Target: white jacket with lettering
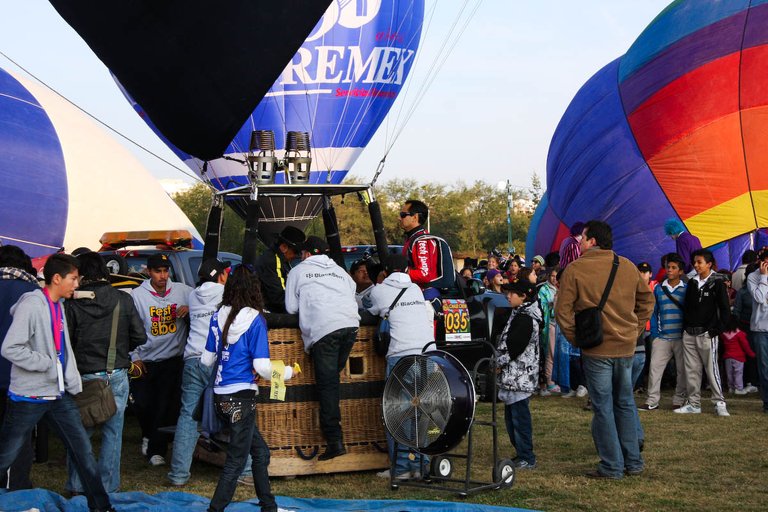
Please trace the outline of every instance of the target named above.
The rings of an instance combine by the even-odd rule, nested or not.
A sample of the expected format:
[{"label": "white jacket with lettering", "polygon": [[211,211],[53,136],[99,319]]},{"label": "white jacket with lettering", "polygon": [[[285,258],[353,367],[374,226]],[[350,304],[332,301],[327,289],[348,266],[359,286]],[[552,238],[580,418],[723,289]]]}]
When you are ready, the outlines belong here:
[{"label": "white jacket with lettering", "polygon": [[405,291],[389,314],[391,340],[387,357],[396,357],[421,353],[423,347],[429,342],[434,340],[434,308],[425,301],[421,288],[413,282],[408,274],[398,272],[394,272],[385,279],[381,284],[374,287],[370,295],[372,306],[367,309],[372,314],[384,317],[398,294],[405,288]]},{"label": "white jacket with lettering", "polygon": [[288,313],[299,313],[299,322],[306,353],[309,353],[312,345],[328,334],[343,328],[358,328],[360,319],[355,296],[357,287],[349,274],[326,255],[315,255],[307,258],[291,270],[286,280],[285,305]]}]

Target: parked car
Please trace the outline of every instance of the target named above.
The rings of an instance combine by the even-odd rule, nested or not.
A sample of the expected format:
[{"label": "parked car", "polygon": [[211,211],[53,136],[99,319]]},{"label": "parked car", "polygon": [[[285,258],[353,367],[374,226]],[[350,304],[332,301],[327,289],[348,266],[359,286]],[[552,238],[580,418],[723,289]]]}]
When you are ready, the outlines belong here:
[{"label": "parked car", "polygon": [[[375,245],[355,245],[353,246],[346,246],[342,247],[342,252],[344,259],[344,266],[348,272],[355,261],[372,258],[380,262],[380,260],[377,249]],[[403,246],[401,245],[388,245],[389,254],[401,254]]]}]

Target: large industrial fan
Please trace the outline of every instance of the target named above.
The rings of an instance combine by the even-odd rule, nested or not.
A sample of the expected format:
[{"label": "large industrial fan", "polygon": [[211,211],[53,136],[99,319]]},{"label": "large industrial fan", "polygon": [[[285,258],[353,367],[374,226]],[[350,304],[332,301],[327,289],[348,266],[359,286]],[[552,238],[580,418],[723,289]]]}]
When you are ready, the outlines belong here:
[{"label": "large industrial fan", "polygon": [[[481,490],[511,486],[514,481],[514,463],[507,459],[499,461],[496,430],[495,385],[493,396],[492,421],[486,422],[474,419],[476,395],[472,377],[460,361],[450,354],[440,350],[432,350],[417,355],[405,356],[394,366],[386,382],[382,403],[385,427],[395,442],[395,453],[416,451],[425,466],[426,456],[432,456],[429,475],[422,479],[396,480],[395,469],[395,457],[391,457],[390,484],[394,490],[401,485],[424,487],[440,490],[457,491],[462,496]],[[489,426],[493,428],[493,466],[492,482],[479,482],[470,478],[473,451],[472,432],[475,425]],[[466,474],[464,479],[452,479],[453,458],[466,459]],[[456,448],[468,434],[467,453],[445,453]],[[493,359],[486,359],[478,362],[475,368],[475,376],[481,363],[493,364]],[[436,485],[439,483],[462,483],[463,487]]]}]

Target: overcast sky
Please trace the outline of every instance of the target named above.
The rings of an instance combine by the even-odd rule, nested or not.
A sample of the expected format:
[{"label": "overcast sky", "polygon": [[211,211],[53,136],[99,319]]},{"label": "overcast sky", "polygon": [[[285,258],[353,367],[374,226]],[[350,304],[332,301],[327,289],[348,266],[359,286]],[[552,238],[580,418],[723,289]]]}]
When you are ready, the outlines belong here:
[{"label": "overcast sky", "polygon": [[[422,181],[452,183],[459,179],[470,181],[480,178],[492,183],[507,179],[526,187],[534,171],[544,178],[549,141],[564,111],[581,85],[604,65],[623,54],[648,23],[669,3],[665,0],[484,0],[452,53],[390,153],[381,179],[412,177]],[[142,145],[183,167],[181,163],[138,117],[121,94],[103,64],[45,0],[0,0],[0,50],[77,105]],[[463,0],[439,0],[433,22],[421,43],[425,53],[413,75],[414,87],[419,86],[435,52],[456,17]],[[370,180],[384,151],[385,129],[381,128],[352,169],[353,174]],[[128,145],[156,177],[189,179],[170,166]],[[17,73],[21,70],[0,55],[0,67]],[[414,88],[402,98],[407,109],[413,104]],[[427,13],[435,0],[426,0]],[[396,127],[389,126],[390,137]]]}]

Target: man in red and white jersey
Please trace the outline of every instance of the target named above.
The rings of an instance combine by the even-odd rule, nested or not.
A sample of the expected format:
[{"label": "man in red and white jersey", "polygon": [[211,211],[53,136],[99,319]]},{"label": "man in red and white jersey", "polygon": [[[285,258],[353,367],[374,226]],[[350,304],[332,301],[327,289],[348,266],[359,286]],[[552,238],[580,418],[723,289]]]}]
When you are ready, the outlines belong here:
[{"label": "man in red and white jersey", "polygon": [[431,285],[440,275],[438,267],[439,248],[437,240],[423,236],[429,234],[425,227],[429,213],[427,205],[422,201],[410,199],[405,202],[399,214],[399,226],[405,233],[405,240],[403,246],[403,255],[408,259],[408,274],[413,282],[417,284],[422,289],[425,299],[430,300],[439,297],[440,292]]}]

